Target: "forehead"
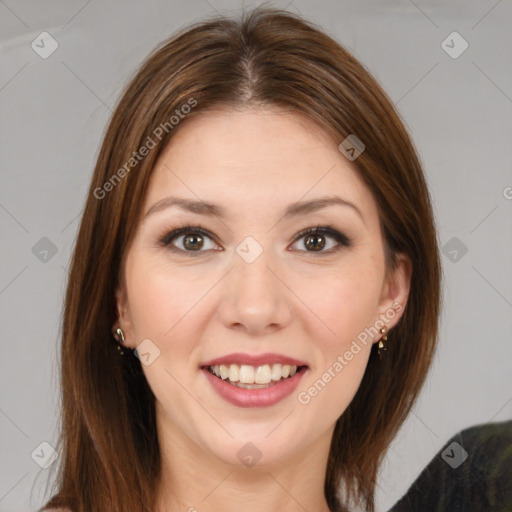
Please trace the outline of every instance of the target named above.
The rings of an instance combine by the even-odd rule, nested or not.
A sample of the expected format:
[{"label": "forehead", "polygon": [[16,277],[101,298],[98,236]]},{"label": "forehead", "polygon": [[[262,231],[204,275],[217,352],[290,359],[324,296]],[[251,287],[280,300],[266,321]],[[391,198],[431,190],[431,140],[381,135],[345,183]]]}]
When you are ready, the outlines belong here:
[{"label": "forehead", "polygon": [[145,212],[154,203],[167,195],[173,195],[225,205],[225,210],[260,206],[272,207],[317,197],[336,194],[367,209],[375,207],[372,195],[360,177],[355,167],[338,149],[337,143],[315,123],[298,114],[276,109],[250,109],[242,110],[220,109],[201,113],[185,121],[159,157],[154,168],[145,204]]}]

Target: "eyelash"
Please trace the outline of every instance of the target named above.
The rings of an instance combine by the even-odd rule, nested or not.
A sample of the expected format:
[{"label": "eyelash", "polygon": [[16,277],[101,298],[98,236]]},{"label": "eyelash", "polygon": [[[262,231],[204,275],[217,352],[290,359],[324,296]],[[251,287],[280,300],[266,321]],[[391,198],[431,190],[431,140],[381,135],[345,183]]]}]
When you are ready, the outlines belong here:
[{"label": "eyelash", "polygon": [[[187,224],[167,232],[159,238],[158,243],[160,247],[166,247],[173,252],[181,254],[186,254],[195,257],[207,251],[187,251],[173,246],[171,242],[176,238],[184,234],[198,234],[209,238],[214,241],[214,237],[202,225],[189,225]],[[329,236],[338,242],[338,245],[326,251],[300,251],[305,253],[322,255],[335,253],[342,249],[342,247],[349,247],[353,244],[348,237],[331,226],[327,225],[318,225],[314,228],[308,228],[298,233],[293,243],[295,243],[302,238],[307,236],[316,235]]]}]

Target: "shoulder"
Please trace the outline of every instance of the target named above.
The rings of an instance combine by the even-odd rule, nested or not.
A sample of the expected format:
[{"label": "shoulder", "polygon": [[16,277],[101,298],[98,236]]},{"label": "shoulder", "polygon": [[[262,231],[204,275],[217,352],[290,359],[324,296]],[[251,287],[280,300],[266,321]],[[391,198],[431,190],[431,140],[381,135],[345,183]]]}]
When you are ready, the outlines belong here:
[{"label": "shoulder", "polygon": [[512,474],[510,470],[512,463],[512,421],[473,426],[463,430],[451,438],[424,469],[406,493],[389,512],[412,512],[425,510],[425,504],[429,503],[429,510],[444,511],[486,510],[487,511],[512,510]]}]

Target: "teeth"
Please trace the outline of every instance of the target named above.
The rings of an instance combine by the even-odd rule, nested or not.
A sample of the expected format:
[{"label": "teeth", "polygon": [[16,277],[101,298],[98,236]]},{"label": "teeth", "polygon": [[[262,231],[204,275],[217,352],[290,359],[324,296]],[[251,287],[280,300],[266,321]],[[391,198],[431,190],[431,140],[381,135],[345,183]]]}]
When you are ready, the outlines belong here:
[{"label": "teeth", "polygon": [[[240,367],[237,365],[233,365],[233,364],[229,366],[228,379],[232,382],[238,382],[239,380]],[[214,366],[214,373],[218,376],[220,376],[216,373],[216,369]]]},{"label": "teeth", "polygon": [[228,380],[233,383],[239,383],[240,385],[253,384],[263,385],[278,381],[295,375],[297,371],[297,365],[266,364],[256,367],[248,365],[242,365],[234,364],[226,365],[222,364],[209,367],[210,372],[224,380]]},{"label": "teeth", "polygon": [[239,374],[240,378],[240,382],[244,384],[251,384],[255,382],[254,380],[255,372],[254,367],[246,365],[241,365]]},{"label": "teeth", "polygon": [[267,384],[271,382],[271,370],[269,365],[265,365],[261,366],[259,366],[256,370],[254,379],[254,383],[259,384]]},{"label": "teeth", "polygon": [[280,364],[274,364],[272,367],[271,378],[273,381],[277,381],[281,379],[282,375],[281,368],[282,370],[282,365]]},{"label": "teeth", "polygon": [[228,378],[229,374],[229,367],[225,365],[220,365],[219,371],[220,369],[220,375],[218,371],[217,374],[224,380]]}]

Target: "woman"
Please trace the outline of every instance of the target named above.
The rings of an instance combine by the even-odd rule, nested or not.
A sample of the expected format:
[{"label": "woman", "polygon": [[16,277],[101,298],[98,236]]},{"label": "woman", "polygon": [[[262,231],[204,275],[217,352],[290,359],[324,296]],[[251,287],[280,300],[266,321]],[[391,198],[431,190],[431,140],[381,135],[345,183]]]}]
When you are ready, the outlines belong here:
[{"label": "woman", "polygon": [[138,512],[243,510],[318,511],[374,510],[374,492],[380,461],[414,402],[430,365],[436,343],[440,302],[440,267],[431,203],[421,167],[410,138],[386,94],[358,61],[317,27],[286,11],[259,8],[237,21],[219,18],[191,26],[164,43],[149,56],[128,85],[112,117],[99,154],[72,259],[63,320],[61,464],[55,495],[43,508],[64,507],[74,512],[107,511]]}]

